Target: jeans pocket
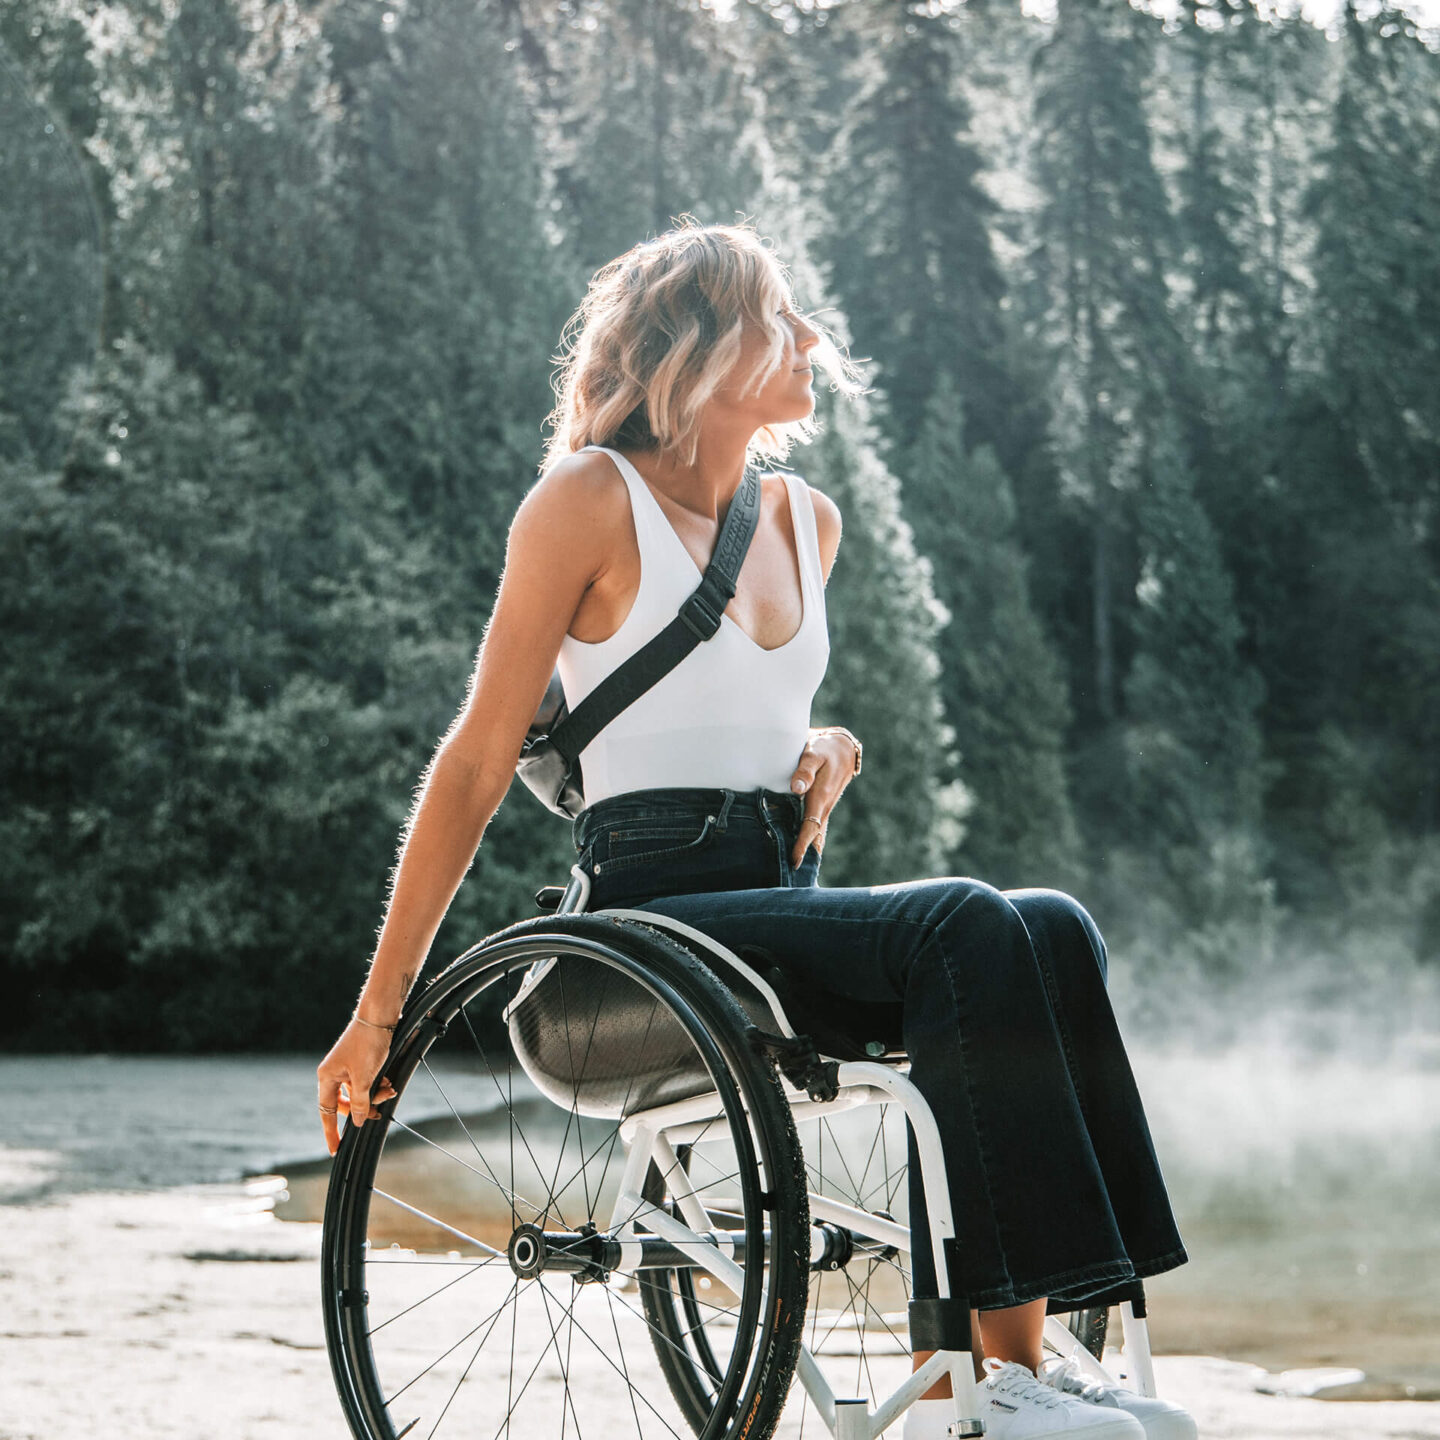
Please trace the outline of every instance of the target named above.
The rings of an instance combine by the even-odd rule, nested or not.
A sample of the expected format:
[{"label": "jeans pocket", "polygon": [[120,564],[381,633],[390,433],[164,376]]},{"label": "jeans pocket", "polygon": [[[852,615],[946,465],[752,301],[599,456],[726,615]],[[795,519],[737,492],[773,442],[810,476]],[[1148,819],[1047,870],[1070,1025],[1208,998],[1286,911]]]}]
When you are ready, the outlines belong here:
[{"label": "jeans pocket", "polygon": [[708,814],[688,819],[673,817],[651,820],[641,818],[618,821],[598,834],[592,847],[595,858],[594,875],[622,872],[651,862],[683,860],[705,848],[715,832],[716,814]]}]

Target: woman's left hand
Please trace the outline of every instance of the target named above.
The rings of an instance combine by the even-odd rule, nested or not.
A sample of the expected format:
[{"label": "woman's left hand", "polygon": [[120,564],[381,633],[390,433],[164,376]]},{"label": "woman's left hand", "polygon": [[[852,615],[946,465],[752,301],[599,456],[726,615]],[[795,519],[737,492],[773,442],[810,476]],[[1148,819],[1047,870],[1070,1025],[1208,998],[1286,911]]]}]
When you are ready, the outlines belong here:
[{"label": "woman's left hand", "polygon": [[822,855],[830,812],[856,773],[856,744],[843,729],[813,729],[791,780],[791,791],[805,796],[805,813],[792,855],[792,866],[798,869],[811,843]]}]

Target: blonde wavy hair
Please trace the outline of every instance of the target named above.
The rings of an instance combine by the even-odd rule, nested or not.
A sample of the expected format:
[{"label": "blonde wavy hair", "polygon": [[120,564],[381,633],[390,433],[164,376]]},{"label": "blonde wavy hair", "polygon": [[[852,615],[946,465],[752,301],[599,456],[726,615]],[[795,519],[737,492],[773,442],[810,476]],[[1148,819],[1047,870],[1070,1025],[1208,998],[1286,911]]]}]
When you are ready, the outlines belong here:
[{"label": "blonde wavy hair", "polygon": [[[786,341],[782,310],[796,310],[790,273],[750,223],[703,226],[687,212],[674,229],[630,249],[595,272],[582,303],[564,327],[554,386],[558,403],[545,422],[554,429],[541,466],[542,474],[562,457],[590,444],[658,451],[695,463],[701,411],[736,366],[746,325],[761,327],[770,340],[749,375],[733,377],[743,394],[758,391],[781,364]],[[828,329],[808,315],[806,321],[821,337],[808,358],[848,397],[865,391],[861,374]],[[785,459],[795,440],[809,441],[820,429],[812,416],[758,429],[747,450],[747,460]]]}]

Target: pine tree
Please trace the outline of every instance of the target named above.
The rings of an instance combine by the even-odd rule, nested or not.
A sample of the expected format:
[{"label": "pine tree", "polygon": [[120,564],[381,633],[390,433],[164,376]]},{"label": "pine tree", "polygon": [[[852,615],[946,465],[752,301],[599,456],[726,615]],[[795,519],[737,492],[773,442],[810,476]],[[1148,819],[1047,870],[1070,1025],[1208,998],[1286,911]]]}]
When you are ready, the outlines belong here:
[{"label": "pine tree", "polygon": [[1433,379],[1440,370],[1440,261],[1434,241],[1440,214],[1440,59],[1382,10],[1363,21],[1353,0],[1346,0],[1340,72],[1329,142],[1318,157],[1318,173],[1307,197],[1306,212],[1315,222],[1313,316],[1324,353],[1327,400],[1349,434],[1358,459],[1378,492],[1395,508],[1401,529],[1416,529],[1435,564],[1440,567],[1440,397]]},{"label": "pine tree", "polygon": [[95,78],[81,21],[50,0],[32,0],[0,9],[0,238],[0,456],[52,466],[66,442],[55,426],[55,407],[73,369],[89,370],[97,346],[102,296],[102,231],[103,177],[80,148],[96,129]]},{"label": "pine tree", "polygon": [[664,232],[686,211],[707,223],[732,223],[759,183],[747,69],[733,26],[719,24],[701,0],[613,0],[602,9],[574,17],[564,39],[574,58],[554,159],[559,215],[572,253],[587,274],[645,238]]},{"label": "pine tree", "polygon": [[1263,690],[1258,676],[1237,654],[1242,631],[1235,613],[1233,592],[1212,525],[1196,498],[1175,422],[1156,423],[1137,513],[1142,562],[1137,592],[1136,653],[1125,682],[1127,744],[1130,759],[1132,847],[1155,858],[1194,920],[1205,919],[1201,905],[1214,849],[1229,834],[1256,835],[1262,798],[1261,742],[1256,713]]},{"label": "pine tree", "polygon": [[[897,879],[944,872],[962,835],[971,796],[954,774],[953,733],[944,720],[935,643],[946,612],[935,596],[931,563],[918,552],[914,532],[902,513],[898,481],[877,455],[878,439],[866,392],[851,395],[836,387],[817,390],[817,437],[791,454],[787,464],[841,507],[845,532],[826,592],[831,660],[813,707],[813,724],[845,724],[867,746],[864,777],[847,790],[826,843],[825,883],[873,884],[880,875]],[[759,224],[787,265],[803,309],[820,312],[841,349],[850,349],[848,318],[829,299],[811,247],[824,213],[778,165],[767,164],[765,188],[757,198]]]},{"label": "pine tree", "polygon": [[934,595],[932,567],[916,550],[912,529],[902,516],[897,482],[876,456],[874,430],[860,402],[822,398],[823,429],[815,441],[793,459],[793,467],[841,507],[845,533],[826,592],[831,652],[827,675],[815,699],[814,724],[844,724],[859,736],[867,749],[864,775],[847,791],[826,847],[826,884],[870,884],[940,873],[961,839],[969,796],[960,782],[951,780],[953,735],[943,719],[935,638],[946,614]]},{"label": "pine tree", "polygon": [[375,467],[407,499],[416,522],[437,539],[472,618],[476,594],[494,593],[510,517],[537,472],[542,447],[541,422],[551,405],[551,357],[583,281],[558,252],[549,211],[553,209],[530,80],[491,6],[416,0],[402,9],[335,7],[325,21],[334,84],[344,98],[329,144],[332,150],[330,277],[307,306],[299,412],[311,420],[305,443],[321,468],[348,472],[361,460]]},{"label": "pine tree", "polygon": [[1178,265],[1189,291],[1182,317],[1193,352],[1208,365],[1205,392],[1227,410],[1240,409],[1240,392],[1264,377],[1266,304],[1260,274],[1262,223],[1256,214],[1260,178],[1254,157],[1231,130],[1241,112],[1225,89],[1226,77],[1249,62],[1248,30],[1265,28],[1255,19],[1241,27],[1212,21],[1203,28],[1196,16],[1215,13],[1199,0],[1188,0],[1189,22],[1180,41],[1164,48],[1184,55],[1184,66],[1175,66],[1172,83],[1177,90],[1188,83],[1188,93],[1173,96],[1181,156],[1176,172]]},{"label": "pine tree", "polygon": [[983,877],[1004,889],[1033,883],[1064,887],[1077,876],[1079,843],[1069,799],[1064,757],[1070,709],[1062,670],[1030,602],[1026,561],[1016,541],[1016,510],[1010,483],[989,444],[967,449],[963,404],[950,376],[942,372],[929,403],[919,437],[904,458],[904,498],[919,544],[932,563],[936,593],[951,617],[937,639],[946,718],[956,734],[963,778],[974,799],[967,836],[951,869]]},{"label": "pine tree", "polygon": [[941,369],[949,372],[965,402],[975,443],[989,443],[1014,464],[1035,439],[1022,425],[1023,396],[1009,371],[1002,301],[1006,292],[989,235],[997,207],[980,182],[984,163],[973,138],[970,108],[956,77],[966,58],[954,17],[895,0],[859,0],[845,12],[859,52],[842,125],[826,162],[824,195],[830,220],[816,248],[827,268],[831,288],[848,317],[858,349],[877,364],[876,382],[887,400],[880,422],[890,446],[899,451],[914,440]]},{"label": "pine tree", "polygon": [[858,39],[846,22],[847,7],[796,9],[788,5],[776,6],[772,0],[741,0],[725,28],[741,61],[751,108],[746,137],[754,147],[762,174],[769,175],[776,167],[810,199],[819,199],[820,160],[830,149],[854,95],[851,74]]},{"label": "pine tree", "polygon": [[[497,580],[509,518],[536,471],[555,346],[593,268],[687,210],[714,221],[752,215],[796,273],[798,296],[880,369],[870,406],[821,395],[822,433],[790,463],[843,505],[847,531],[829,591],[833,656],[814,719],[849,724],[867,741],[867,770],[836,816],[824,877],[851,884],[966,868],[1001,882],[1064,884],[1066,767],[1096,903],[1119,921],[1138,894],[1152,945],[1171,957],[1169,926],[1206,921],[1208,956],[1249,954],[1232,923],[1267,885],[1318,919],[1424,925],[1440,799],[1439,231],[1440,105],[1435,59],[1394,4],[1350,4],[1331,37],[1243,0],[1186,0],[1163,26],[1153,5],[1067,0],[1051,25],[1002,0],[715,7],[707,0],[436,0],[296,5],[287,0],[14,0],[0,9],[5,197],[0,213],[0,858],[0,1027],[12,1045],[323,1044],[372,939],[409,794],[459,704]],[[436,945],[437,959],[521,913],[572,858],[563,827],[526,796],[498,812]],[[1046,655],[1064,656],[1075,715],[1061,768],[1066,693]]]},{"label": "pine tree", "polygon": [[144,0],[122,29],[104,81],[115,97],[113,123],[106,130],[116,192],[124,197],[112,243],[112,263],[125,272],[111,316],[111,333],[143,335],[153,349],[173,354],[183,370],[199,377],[206,399],[279,416],[290,408],[287,386],[301,344],[302,321],[324,267],[321,218],[312,198],[320,172],[308,117],[313,93],[295,97],[294,48],[313,46],[314,22],[271,6],[261,11],[258,29],[235,0],[184,0],[172,7]]},{"label": "pine tree", "polygon": [[1187,295],[1178,312],[1200,377],[1201,412],[1187,434],[1196,488],[1217,531],[1227,567],[1234,579],[1245,654],[1256,661],[1277,604],[1272,589],[1294,541],[1276,514],[1275,465],[1289,443],[1287,418],[1297,384],[1292,358],[1297,336],[1298,255],[1293,254],[1299,195],[1291,177],[1305,161],[1299,146],[1317,119],[1304,88],[1323,71],[1325,42],[1314,26],[1298,19],[1268,21],[1228,0],[1186,0],[1186,23],[1171,50],[1170,96],[1156,123],[1171,135],[1180,253],[1175,277]]},{"label": "pine tree", "polygon": [[1137,433],[1155,415],[1184,402],[1190,388],[1186,351],[1169,310],[1165,270],[1175,243],[1166,194],[1154,166],[1142,96],[1155,25],[1119,0],[1083,5],[1062,5],[1051,36],[1036,55],[1032,171],[1043,195],[1030,262],[1044,291],[1030,300],[1031,313],[1054,355],[1054,437],[1065,489],[1082,503],[1088,532],[1088,565],[1072,579],[1088,601],[1091,675],[1071,686],[1087,723],[1106,723],[1116,716],[1124,619],[1121,582],[1132,541],[1131,497],[1139,478],[1132,464]]},{"label": "pine tree", "polygon": [[1440,598],[1440,412],[1434,377],[1440,370],[1440,266],[1432,239],[1440,219],[1440,61],[1393,12],[1381,11],[1364,20],[1352,3],[1344,11],[1333,114],[1304,203],[1314,227],[1310,264],[1315,279],[1307,312],[1306,340],[1315,359],[1302,387],[1310,426],[1328,437],[1328,453],[1311,476],[1293,475],[1310,493],[1293,501],[1310,519],[1312,558],[1325,578],[1318,604],[1333,615],[1321,646],[1314,635],[1295,637],[1312,670],[1310,694],[1292,685],[1283,726],[1302,771],[1320,713],[1376,753],[1366,768],[1377,788],[1369,799],[1409,833],[1424,833],[1440,820],[1440,663],[1434,620]]}]

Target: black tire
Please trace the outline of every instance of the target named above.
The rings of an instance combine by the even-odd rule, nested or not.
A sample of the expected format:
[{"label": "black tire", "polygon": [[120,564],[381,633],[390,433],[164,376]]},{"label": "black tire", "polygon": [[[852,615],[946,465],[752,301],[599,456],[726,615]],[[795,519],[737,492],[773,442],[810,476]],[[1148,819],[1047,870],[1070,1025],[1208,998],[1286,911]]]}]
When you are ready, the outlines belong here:
[{"label": "black tire", "polygon": [[[563,915],[529,920],[496,933],[454,962],[407,1006],[384,1071],[399,1093],[362,1127],[346,1125],[332,1169],[322,1240],[322,1282],[328,1351],[342,1407],[357,1440],[395,1440],[407,1433],[565,1440],[599,1415],[647,1440],[696,1434],[703,1440],[768,1440],[785,1401],[799,1349],[809,1251],[804,1175],[790,1112],[772,1066],[749,1046],[745,1012],[688,950],[650,926],[604,916]],[[658,1291],[698,1293],[706,1280],[714,1290],[705,1358],[690,1346],[681,1312],[652,1313]],[[686,1164],[668,1163],[662,1139],[648,1144],[634,1117],[673,1102],[695,1115],[665,1131],[686,1145]],[[649,1167],[633,1208],[619,1206],[621,1175],[634,1144]],[[726,1211],[718,1239],[676,1220],[683,1197],[691,1214]],[[696,1390],[696,1363],[705,1367],[705,1388]]]},{"label": "black tire", "polygon": [[[656,1355],[673,1395],[692,1430],[699,1436],[710,1426],[725,1371],[733,1305],[723,1286],[693,1268],[650,1270],[640,1276],[641,1301],[655,1341]],[[777,1355],[773,1373],[775,1383],[788,1386],[800,1348],[809,1255],[807,1250],[794,1256],[796,1262],[771,1278],[772,1302],[785,1320],[785,1353]],[[782,1407],[776,1402],[746,1422],[743,1417],[736,1436],[756,1437],[771,1434]],[[739,1228],[736,1212],[716,1210],[710,1212],[719,1228]],[[659,1172],[652,1167],[646,1192],[658,1202]],[[681,1155],[681,1162],[689,1169],[689,1156]]]},{"label": "black tire", "polygon": [[1097,1307],[1071,1311],[1066,1318],[1067,1328],[1096,1359],[1102,1359],[1107,1337],[1109,1313],[1108,1307]]}]

